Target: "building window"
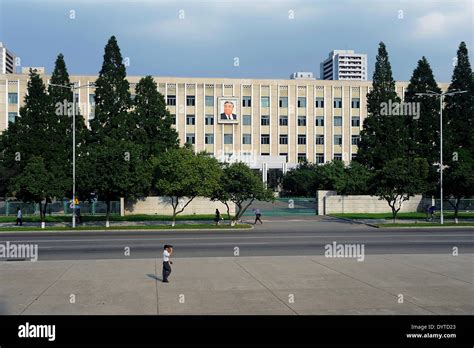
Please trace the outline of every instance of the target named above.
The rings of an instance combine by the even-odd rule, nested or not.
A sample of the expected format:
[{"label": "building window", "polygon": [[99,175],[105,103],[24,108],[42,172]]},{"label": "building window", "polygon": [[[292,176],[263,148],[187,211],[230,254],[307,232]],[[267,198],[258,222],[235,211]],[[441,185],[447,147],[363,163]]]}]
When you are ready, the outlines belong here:
[{"label": "building window", "polygon": [[268,104],[270,104],[269,97],[261,97],[261,107],[267,107],[271,106]]},{"label": "building window", "polygon": [[205,106],[212,106],[210,107],[214,106],[214,97],[212,96],[206,96],[205,99]]},{"label": "building window", "polygon": [[342,161],[342,154],[340,153],[335,153],[334,156],[334,160]]},{"label": "building window", "polygon": [[214,123],[214,115],[207,114],[205,117],[205,125],[213,125]]},{"label": "building window", "polygon": [[316,135],[316,145],[323,145],[324,143],[324,135]]},{"label": "building window", "polygon": [[324,108],[324,98],[320,97],[316,97],[318,98],[315,98],[315,107],[318,108]]},{"label": "building window", "polygon": [[342,126],[342,117],[340,116],[334,116],[334,126],[342,127],[340,126]]},{"label": "building window", "polygon": [[208,133],[206,134],[205,135],[205,144],[214,144],[214,134]]},{"label": "building window", "polygon": [[305,108],[306,106],[306,97],[298,97],[297,104],[298,108]]},{"label": "building window", "polygon": [[17,112],[8,112],[8,123],[15,123],[16,119],[18,115],[17,116]]},{"label": "building window", "polygon": [[336,108],[342,108],[342,98],[334,98],[334,100],[333,107]]},{"label": "building window", "polygon": [[279,144],[282,145],[287,145],[288,143],[288,135],[286,134],[281,134],[279,137]]},{"label": "building window", "polygon": [[307,158],[306,159],[306,154],[304,153],[298,153],[298,162],[306,162]]},{"label": "building window", "polygon": [[18,104],[18,93],[8,93],[8,103],[11,104]]},{"label": "building window", "polygon": [[167,105],[171,106],[175,106],[176,104],[176,95],[168,95],[167,98]]},{"label": "building window", "polygon": [[359,109],[360,107],[360,99],[358,98],[352,98],[351,105],[352,108]]},{"label": "building window", "polygon": [[262,134],[261,137],[261,144],[267,145],[265,144],[270,144],[270,135],[268,134]]},{"label": "building window", "polygon": [[360,127],[360,117],[356,116],[358,117],[352,117],[351,121],[351,125],[354,127]]},{"label": "building window", "polygon": [[262,126],[266,126],[270,125],[270,116],[268,115],[262,115],[261,118],[261,124]]},{"label": "building window", "polygon": [[298,126],[306,126],[306,116],[298,116],[298,119],[297,120]]},{"label": "building window", "polygon": [[95,94],[89,94],[89,104],[90,106],[94,106],[95,104]]},{"label": "building window", "polygon": [[243,119],[242,124],[245,125],[251,125],[251,115],[243,115]]},{"label": "building window", "polygon": [[75,103],[79,103],[79,97],[80,99],[79,94],[80,93],[76,93],[74,94],[75,98]]},{"label": "building window", "polygon": [[354,145],[358,146],[360,141],[360,139],[359,135],[352,135],[351,140],[351,144]]},{"label": "building window", "polygon": [[242,99],[242,106],[245,107],[251,107],[251,96],[243,96]]},{"label": "building window", "polygon": [[288,106],[288,98],[286,97],[280,97],[279,102],[279,107],[282,108],[287,108]]},{"label": "building window", "polygon": [[242,137],[242,144],[247,145],[251,144],[251,134],[243,134]]},{"label": "building window", "polygon": [[224,134],[224,144],[230,145],[228,144],[233,144],[233,134]]},{"label": "building window", "polygon": [[186,124],[189,125],[195,125],[195,115],[187,115],[186,118]]},{"label": "building window", "polygon": [[195,106],[195,96],[187,96],[186,99],[186,105],[189,106]]},{"label": "building window", "polygon": [[351,156],[352,161],[356,160],[357,156],[357,153],[353,153]]},{"label": "building window", "polygon": [[282,126],[288,126],[288,116],[280,116],[279,119],[279,125]]},{"label": "building window", "polygon": [[171,117],[172,124],[176,125],[176,114],[172,114],[170,115]]},{"label": "building window", "polygon": [[342,145],[342,135],[334,135],[334,145]]},{"label": "building window", "polygon": [[315,158],[316,165],[317,164],[323,164],[324,162],[324,154],[322,153],[316,153]]},{"label": "building window", "polygon": [[323,127],[324,125],[324,117],[322,116],[317,116],[316,119],[316,126],[320,126]]},{"label": "building window", "polygon": [[305,145],[306,143],[306,135],[298,135],[298,145]]},{"label": "building window", "polygon": [[187,133],[186,136],[186,143],[191,144],[195,144],[195,134],[193,133]]},{"label": "building window", "polygon": [[288,162],[288,153],[279,153],[279,156],[285,156],[285,161]]}]

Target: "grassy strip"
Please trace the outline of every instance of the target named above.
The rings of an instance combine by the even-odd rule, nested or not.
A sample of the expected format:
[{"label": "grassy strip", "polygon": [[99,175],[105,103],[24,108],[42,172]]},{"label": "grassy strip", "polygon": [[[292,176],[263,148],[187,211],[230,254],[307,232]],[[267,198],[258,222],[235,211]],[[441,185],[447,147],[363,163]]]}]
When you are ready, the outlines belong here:
[{"label": "grassy strip", "polygon": [[[172,216],[168,215],[153,215],[141,214],[121,216],[116,214],[110,216],[110,221],[172,221]],[[210,214],[204,214],[200,215],[179,215],[176,217],[176,221],[200,221],[207,220],[205,221],[214,220],[215,216]],[[55,215],[51,216],[46,216],[46,222],[68,222],[72,219],[71,215]],[[81,217],[84,222],[94,222],[105,221],[105,215],[82,215]],[[0,223],[15,222],[17,218],[14,216],[0,216]],[[23,222],[40,222],[40,216],[24,216]],[[228,221],[227,214],[222,214],[223,219]]]},{"label": "grassy strip", "polygon": [[404,227],[416,227],[431,228],[435,227],[438,228],[443,227],[474,226],[474,222],[462,222],[457,224],[453,222],[449,222],[445,223],[442,225],[438,223],[429,223],[422,222],[418,223],[403,223],[395,224],[391,223],[383,224],[376,224],[377,227],[382,228]]},{"label": "grassy strip", "polygon": [[[392,213],[339,213],[337,214],[330,214],[330,216],[357,220],[358,219],[383,219],[392,220]],[[425,219],[427,215],[422,212],[408,212],[406,213],[401,213],[397,214],[397,219]],[[474,212],[458,212],[458,218],[474,218]],[[444,212],[444,217],[454,219],[454,212]],[[438,211],[435,216],[438,218],[440,213]]]},{"label": "grassy strip", "polygon": [[47,227],[44,229],[35,226],[33,227],[26,226],[18,227],[0,227],[0,231],[18,232],[25,231],[40,231],[44,232],[51,231],[76,231],[99,230],[103,231],[114,230],[171,230],[194,229],[206,229],[204,230],[213,229],[219,230],[232,229],[247,229],[252,227],[248,224],[238,224],[234,226],[224,225],[196,224],[179,224],[173,227],[170,225],[149,225],[139,226],[135,225],[131,226],[112,226],[108,228],[101,226],[79,226],[74,229],[67,227]]}]

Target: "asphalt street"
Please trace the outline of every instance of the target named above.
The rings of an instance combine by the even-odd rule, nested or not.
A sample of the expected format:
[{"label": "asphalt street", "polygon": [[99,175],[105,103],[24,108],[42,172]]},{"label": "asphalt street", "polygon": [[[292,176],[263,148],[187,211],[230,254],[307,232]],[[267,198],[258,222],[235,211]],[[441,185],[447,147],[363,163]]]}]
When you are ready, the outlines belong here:
[{"label": "asphalt street", "polygon": [[389,254],[438,254],[451,253],[455,246],[460,253],[474,253],[474,228],[465,228],[433,229],[429,228],[407,229],[379,229],[362,224],[326,217],[275,217],[252,229],[230,230],[214,230],[136,231],[70,232],[62,232],[0,233],[0,243],[38,244],[39,260],[123,259],[128,258],[140,259],[161,257],[163,244],[174,244],[174,257],[209,257],[244,256],[277,256],[324,255],[325,245],[332,243],[352,243],[364,244],[366,255]]}]

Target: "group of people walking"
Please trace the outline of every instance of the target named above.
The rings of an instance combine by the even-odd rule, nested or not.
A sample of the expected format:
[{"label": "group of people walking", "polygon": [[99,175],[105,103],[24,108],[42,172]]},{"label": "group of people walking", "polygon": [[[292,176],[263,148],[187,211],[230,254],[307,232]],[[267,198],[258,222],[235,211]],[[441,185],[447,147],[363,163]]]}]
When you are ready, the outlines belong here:
[{"label": "group of people walking", "polygon": [[[258,208],[254,208],[252,209],[255,215],[255,219],[254,223],[255,225],[258,221],[259,222],[263,225],[263,221],[261,219],[262,213],[261,215],[261,210]],[[223,218],[221,215],[220,211],[217,209],[216,208],[214,221],[216,226],[219,225],[220,221],[224,219]]]}]

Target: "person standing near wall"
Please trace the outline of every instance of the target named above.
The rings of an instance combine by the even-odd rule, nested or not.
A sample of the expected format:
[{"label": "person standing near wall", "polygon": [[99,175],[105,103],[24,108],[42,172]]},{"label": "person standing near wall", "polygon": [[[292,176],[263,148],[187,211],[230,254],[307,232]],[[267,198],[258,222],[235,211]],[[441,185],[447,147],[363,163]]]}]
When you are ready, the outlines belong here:
[{"label": "person standing near wall", "polygon": [[20,207],[18,207],[17,210],[17,215],[16,224],[14,225],[18,225],[22,226],[22,211]]}]

